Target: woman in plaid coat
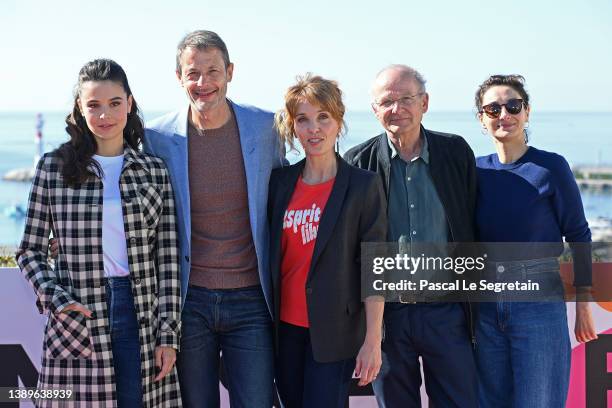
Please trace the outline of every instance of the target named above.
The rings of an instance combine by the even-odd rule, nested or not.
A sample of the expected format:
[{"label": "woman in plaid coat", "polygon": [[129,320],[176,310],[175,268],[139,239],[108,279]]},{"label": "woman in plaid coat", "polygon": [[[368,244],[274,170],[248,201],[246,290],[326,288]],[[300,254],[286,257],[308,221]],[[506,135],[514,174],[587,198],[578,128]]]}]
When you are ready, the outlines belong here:
[{"label": "woman in plaid coat", "polygon": [[[138,146],[145,132],[124,72],[118,64],[109,60],[95,60],[85,65],[80,71],[73,112],[66,119],[70,141],[44,156],[37,165],[30,196],[24,236],[20,246],[19,266],[36,293],[39,312],[49,315],[44,337],[42,367],[38,385],[40,389],[73,389],[72,401],[38,400],[36,406],[139,407],[181,407],[179,385],[174,364],[179,343],[180,309],[179,258],[173,195],[167,170],[162,160],[139,153]],[[46,261],[50,233],[59,241],[59,254],[53,267]]]}]

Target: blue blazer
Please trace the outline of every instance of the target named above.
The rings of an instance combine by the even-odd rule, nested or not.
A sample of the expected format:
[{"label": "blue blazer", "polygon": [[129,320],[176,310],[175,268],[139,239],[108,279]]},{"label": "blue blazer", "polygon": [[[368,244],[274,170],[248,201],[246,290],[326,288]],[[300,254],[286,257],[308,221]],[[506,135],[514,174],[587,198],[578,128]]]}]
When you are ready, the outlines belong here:
[{"label": "blue blazer", "polygon": [[[250,223],[258,262],[258,271],[263,291],[271,316],[273,312],[273,300],[269,267],[269,229],[267,221],[267,209],[268,183],[272,169],[285,165],[284,151],[273,125],[273,113],[250,106],[242,105],[229,101],[234,111],[238,127],[246,177]],[[181,263],[181,296],[184,304],[187,291],[190,273],[191,233],[187,129],[189,107],[185,109],[167,114],[147,123],[143,148],[144,152],[158,157],[164,160],[169,171],[175,196],[178,224]]]}]

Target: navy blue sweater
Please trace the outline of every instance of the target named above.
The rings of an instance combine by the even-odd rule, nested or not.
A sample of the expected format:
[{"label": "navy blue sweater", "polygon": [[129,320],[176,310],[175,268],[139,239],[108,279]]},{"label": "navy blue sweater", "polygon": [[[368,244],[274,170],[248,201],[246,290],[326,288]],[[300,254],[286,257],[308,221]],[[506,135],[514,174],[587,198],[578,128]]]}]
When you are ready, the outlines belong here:
[{"label": "navy blue sweater", "polygon": [[533,245],[532,249],[537,253],[538,257],[559,256],[563,250],[563,238],[570,243],[574,260],[575,286],[591,286],[591,262],[590,245],[573,243],[590,243],[591,235],[585,216],[579,191],[569,165],[563,157],[557,154],[529,147],[526,153],[514,163],[506,164],[500,163],[497,153],[477,158],[478,194],[476,217],[478,241],[486,242],[558,243],[554,245]]}]

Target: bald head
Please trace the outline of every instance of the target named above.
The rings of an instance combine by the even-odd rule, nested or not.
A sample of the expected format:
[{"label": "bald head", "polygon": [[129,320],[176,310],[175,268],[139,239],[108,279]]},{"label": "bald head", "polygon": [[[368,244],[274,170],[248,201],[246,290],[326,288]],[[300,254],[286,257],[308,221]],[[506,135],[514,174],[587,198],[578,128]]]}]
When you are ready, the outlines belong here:
[{"label": "bald head", "polygon": [[370,91],[373,98],[375,101],[381,90],[405,81],[414,81],[418,86],[420,92],[426,92],[425,85],[426,81],[420,73],[413,68],[402,64],[393,64],[384,68],[378,72],[372,84]]},{"label": "bald head", "polygon": [[371,106],[375,115],[388,134],[397,139],[403,140],[408,143],[415,143],[418,139],[420,132],[420,125],[423,115],[428,109],[429,97],[425,90],[425,79],[414,69],[404,65],[390,65],[378,73],[371,87],[371,93],[373,102]]}]

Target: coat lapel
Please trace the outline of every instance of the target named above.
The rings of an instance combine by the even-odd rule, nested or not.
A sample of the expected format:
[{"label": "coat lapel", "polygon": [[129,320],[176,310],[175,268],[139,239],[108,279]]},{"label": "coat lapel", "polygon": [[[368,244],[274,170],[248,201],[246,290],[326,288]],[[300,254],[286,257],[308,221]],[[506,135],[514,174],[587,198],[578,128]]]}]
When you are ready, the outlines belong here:
[{"label": "coat lapel", "polygon": [[124,161],[123,165],[122,172],[133,165],[137,165],[141,167],[147,174],[150,174],[150,170],[148,165],[142,153],[125,144],[124,147]]},{"label": "coat lapel", "polygon": [[271,259],[271,265],[278,265],[278,268],[272,268],[272,278],[276,287],[280,278],[281,252],[281,246],[283,230],[284,213],[287,209],[291,198],[295,189],[295,186],[305,164],[305,159],[295,164],[286,168],[287,169],[279,183],[279,187],[278,194],[274,201],[271,216],[271,243],[270,254],[273,254],[276,259]]},{"label": "coat lapel", "polygon": [[342,159],[338,156],[338,169],[332,190],[324,209],[319,226],[314,250],[307,282],[312,279],[312,272],[319,258],[331,236],[336,223],[340,215],[343,206],[344,200],[348,187],[350,176],[350,166]]},{"label": "coat lapel", "polygon": [[[239,133],[243,156],[245,163],[245,167],[252,162],[247,160],[248,156],[252,155],[256,148],[256,137],[257,133],[253,126],[255,121],[248,117],[250,113],[239,105],[229,101],[234,113],[238,127]],[[246,170],[252,170],[251,168]]]},{"label": "coat lapel", "polygon": [[[174,190],[176,210],[178,214],[183,214],[177,218],[182,223],[183,239],[185,243],[181,245],[184,252],[182,255],[189,255],[191,246],[191,216],[189,186],[188,161],[188,125],[189,105],[177,113],[173,123],[168,123],[168,131],[172,132],[172,145],[168,145],[168,151],[163,153],[168,157],[166,164],[174,168],[170,173]],[[187,277],[190,272],[184,272]]]},{"label": "coat lapel", "polygon": [[175,144],[178,144],[186,141],[187,135],[188,120],[189,110],[189,104],[184,108],[176,115],[176,121],[174,124],[174,135],[173,140]]},{"label": "coat lapel", "polygon": [[[258,207],[258,191],[266,187],[263,185],[259,185],[259,164],[256,153],[256,143],[258,134],[256,126],[256,117],[251,116],[249,111],[236,104],[229,100],[229,102],[233,110],[238,129],[246,179],[248,196],[249,217],[252,235],[256,240],[258,228],[258,215],[260,210]],[[261,183],[268,183],[268,178]],[[262,257],[262,254],[257,255]],[[256,251],[258,250],[256,245]]]},{"label": "coat lapel", "polygon": [[391,163],[387,135],[384,131],[378,138],[377,160],[379,164],[379,168],[382,173],[382,178],[384,185],[387,200],[389,197],[389,187],[390,173]]}]

